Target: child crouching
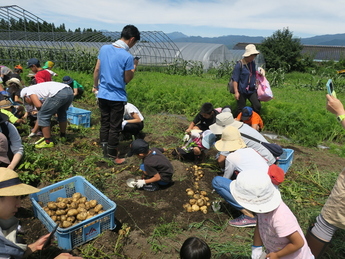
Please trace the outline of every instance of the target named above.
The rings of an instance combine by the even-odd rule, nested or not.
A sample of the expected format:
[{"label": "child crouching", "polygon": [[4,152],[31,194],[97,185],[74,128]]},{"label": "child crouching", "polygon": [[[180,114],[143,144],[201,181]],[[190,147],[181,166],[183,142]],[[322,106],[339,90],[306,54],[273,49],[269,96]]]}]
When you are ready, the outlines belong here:
[{"label": "child crouching", "polygon": [[[285,203],[282,201],[280,192],[272,183],[270,177],[265,173],[256,173],[249,170],[243,171],[238,175],[236,180],[231,182],[230,186],[232,190],[232,194],[235,200],[242,206],[248,210],[257,213],[257,224],[254,233],[252,252],[252,259],[268,258],[273,259],[281,258],[282,259],[313,259],[314,257],[305,239],[302,231],[295,216]],[[268,254],[264,257],[262,248],[263,244]]]},{"label": "child crouching", "polygon": [[131,144],[131,149],[127,156],[131,157],[134,153],[138,158],[142,159],[142,163],[140,168],[143,172],[143,179],[137,180],[135,184],[136,188],[142,188],[148,191],[155,191],[169,186],[173,184],[172,177],[174,170],[173,166],[167,158],[163,155],[164,149],[160,148],[150,148],[148,143],[142,139],[135,139]]}]

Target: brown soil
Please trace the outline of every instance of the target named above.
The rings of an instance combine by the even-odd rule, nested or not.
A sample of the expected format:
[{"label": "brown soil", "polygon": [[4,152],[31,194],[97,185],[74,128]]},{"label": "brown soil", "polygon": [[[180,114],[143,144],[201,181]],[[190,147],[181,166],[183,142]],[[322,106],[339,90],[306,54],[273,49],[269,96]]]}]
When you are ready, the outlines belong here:
[{"label": "brown soil", "polygon": [[[250,247],[253,228],[241,229],[226,225],[228,220],[238,216],[238,212],[223,204],[221,212],[215,214],[210,207],[207,215],[200,212],[187,213],[182,206],[189,200],[185,190],[193,186],[194,181],[191,173],[185,169],[192,167],[193,163],[179,161],[169,156],[175,170],[174,178],[175,184],[167,189],[150,192],[129,188],[126,184],[127,179],[133,177],[140,177],[138,170],[139,160],[134,157],[127,159],[127,164],[114,167],[113,173],[102,176],[101,184],[97,184],[98,188],[117,205],[115,216],[117,220],[117,228],[113,231],[107,231],[102,235],[91,241],[72,250],[73,254],[78,255],[82,252],[88,254],[90,258],[178,258],[178,252],[184,240],[190,236],[197,236],[207,240],[207,242],[221,244],[234,240],[243,242],[245,247]],[[313,148],[307,148],[295,145],[281,143],[284,147],[295,149],[294,161],[287,174],[287,178],[294,175],[294,171],[307,167],[317,167],[320,172],[327,171],[339,172],[343,167],[345,159],[332,154],[327,151]],[[23,203],[23,207],[16,216],[22,221],[23,228],[28,229],[29,242],[48,232],[39,220],[33,217],[30,201],[26,198]],[[216,193],[212,193],[211,179],[218,174],[213,158],[216,151],[212,150],[207,155],[206,164],[200,165],[205,174],[200,181],[200,190],[206,191],[211,201],[220,199]],[[166,145],[179,142],[173,137],[167,137],[152,135],[147,135],[145,139],[153,146],[162,147],[162,143]],[[46,251],[41,253],[41,258],[52,258],[61,251],[54,244]],[[235,255],[239,252],[233,249],[232,253],[227,253],[221,258],[246,258]],[[131,228],[126,235],[119,235],[118,231],[122,226],[127,226]],[[109,165],[100,162],[98,166],[105,171],[110,170]],[[174,227],[165,233],[164,225],[172,222],[176,224],[169,224]],[[124,147],[128,147],[128,142],[124,142]],[[173,238],[168,234],[175,232]],[[153,239],[152,234],[156,234],[157,238]],[[38,258],[37,254],[30,258]],[[186,125],[186,121],[181,124]]]}]

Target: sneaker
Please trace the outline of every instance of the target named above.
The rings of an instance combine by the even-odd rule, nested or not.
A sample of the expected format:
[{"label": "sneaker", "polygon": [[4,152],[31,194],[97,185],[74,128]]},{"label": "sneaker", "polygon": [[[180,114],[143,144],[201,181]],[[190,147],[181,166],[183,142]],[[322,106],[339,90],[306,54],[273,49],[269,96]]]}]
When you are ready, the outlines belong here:
[{"label": "sneaker", "polygon": [[235,219],[229,221],[229,225],[236,227],[255,227],[256,225],[257,220],[254,216],[254,218],[252,218],[243,214],[242,215]]},{"label": "sneaker", "polygon": [[157,183],[153,182],[154,183],[150,183],[143,186],[143,189],[146,191],[156,191],[160,189],[159,185]]},{"label": "sneaker", "polygon": [[44,141],[41,142],[35,145],[35,148],[50,148],[54,147],[54,143],[53,142],[47,143]]}]

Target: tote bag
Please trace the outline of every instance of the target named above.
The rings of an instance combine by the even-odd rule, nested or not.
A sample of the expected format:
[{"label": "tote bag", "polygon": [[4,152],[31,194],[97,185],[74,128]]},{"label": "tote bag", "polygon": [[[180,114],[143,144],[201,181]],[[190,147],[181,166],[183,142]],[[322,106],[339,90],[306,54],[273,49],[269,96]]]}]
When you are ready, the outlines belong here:
[{"label": "tote bag", "polygon": [[261,75],[257,72],[256,73],[257,85],[257,89],[258,99],[261,101],[266,102],[271,100],[272,98],[273,100],[273,94],[268,81],[265,76]]}]

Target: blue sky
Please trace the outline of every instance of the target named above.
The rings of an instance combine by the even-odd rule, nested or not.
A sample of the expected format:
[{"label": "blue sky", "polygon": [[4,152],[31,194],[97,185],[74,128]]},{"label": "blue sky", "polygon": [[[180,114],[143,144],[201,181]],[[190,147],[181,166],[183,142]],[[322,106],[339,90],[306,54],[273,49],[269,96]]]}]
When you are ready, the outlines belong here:
[{"label": "blue sky", "polygon": [[92,28],[98,30],[121,31],[125,24],[135,24],[140,31],[161,31],[168,33],[177,31],[189,36],[216,37],[225,35],[270,36],[276,31],[288,27],[294,36],[304,38],[319,35],[345,33],[345,13],[341,10],[345,2],[338,0],[329,1],[313,0],[283,0],[201,0],[130,0],[126,1],[112,0],[94,0],[72,1],[62,0],[56,1],[20,0],[16,1],[6,0],[1,0],[1,6],[12,5],[17,5],[36,15],[42,19],[57,25],[64,23],[67,29],[86,28]]}]

